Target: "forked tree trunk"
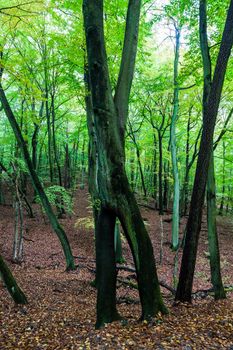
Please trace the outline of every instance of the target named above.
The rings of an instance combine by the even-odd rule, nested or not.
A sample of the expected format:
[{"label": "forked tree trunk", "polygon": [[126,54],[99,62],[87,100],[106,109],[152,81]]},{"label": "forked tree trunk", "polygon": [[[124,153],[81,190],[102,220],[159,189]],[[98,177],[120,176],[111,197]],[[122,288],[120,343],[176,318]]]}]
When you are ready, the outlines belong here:
[{"label": "forked tree trunk", "polygon": [[217,60],[213,79],[211,87],[203,117],[203,127],[194,183],[190,207],[189,216],[186,228],[186,236],[177,291],[176,294],[176,300],[191,302],[191,298],[193,281],[196,259],[199,236],[201,227],[202,211],[203,206],[210,158],[211,156],[213,144],[213,137],[218,110],[226,71],[228,61],[231,52],[233,41],[233,28],[232,24],[233,20],[233,0],[231,0],[227,15],[225,26]]},{"label": "forked tree trunk", "polygon": [[91,94],[87,110],[88,124],[90,141],[89,164],[93,168],[89,170],[93,182],[89,185],[95,209],[96,237],[97,290],[97,317],[96,328],[120,318],[116,310],[116,278],[114,244],[114,230],[116,217],[119,218],[132,251],[136,268],[142,309],[142,318],[151,318],[159,311],[163,312],[167,311],[162,301],[156,272],[152,245],[146,230],[139,210],[125,173],[124,136],[128,110],[129,94],[133,76],[134,64],[136,53],[140,7],[140,1],[134,0],[129,0],[124,48],[116,95],[114,103],[111,91],[107,62],[107,57],[105,48],[103,26],[103,0],[84,0],[83,5],[89,73],[89,83]]}]

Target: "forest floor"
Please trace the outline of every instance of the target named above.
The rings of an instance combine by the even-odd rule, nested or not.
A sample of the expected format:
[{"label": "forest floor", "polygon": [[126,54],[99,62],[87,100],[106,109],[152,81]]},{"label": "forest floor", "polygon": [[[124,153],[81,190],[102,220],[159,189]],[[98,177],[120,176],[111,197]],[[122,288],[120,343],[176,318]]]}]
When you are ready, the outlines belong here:
[{"label": "forest floor", "polygon": [[[29,301],[28,306],[15,306],[0,280],[0,349],[22,350],[27,349],[39,350],[98,349],[186,349],[233,349],[233,293],[229,292],[226,300],[215,302],[212,296],[205,293],[197,293],[192,304],[173,306],[173,295],[166,288],[161,288],[165,302],[170,311],[169,315],[159,317],[150,322],[139,322],[140,308],[137,290],[133,290],[121,280],[127,281],[127,276],[132,276],[132,272],[119,271],[120,280],[118,284],[118,310],[126,321],[113,323],[98,331],[94,328],[96,313],[95,309],[96,290],[90,285],[94,278],[95,263],[93,229],[87,227],[88,220],[84,220],[86,228],[76,222],[83,218],[91,218],[89,196],[86,190],[77,190],[74,215],[61,220],[69,238],[78,268],[73,272],[65,272],[64,258],[58,241],[38,206],[34,205],[35,217],[31,219],[25,216],[24,262],[20,265],[12,264],[11,259],[12,254],[14,223],[14,214],[12,206],[0,206],[0,251],[10,265],[19,284],[25,292]],[[171,214],[166,214],[161,218],[155,210],[141,207],[143,217],[148,228],[153,244],[157,263],[159,279],[172,287],[173,264],[174,255],[169,246],[171,231]],[[233,285],[233,220],[229,217],[219,217],[218,222],[223,280],[225,285]],[[206,222],[204,216],[200,240],[197,264],[195,275],[194,291],[211,288],[209,268]],[[123,241],[123,253],[127,266],[133,267],[132,257],[126,243]],[[163,262],[159,265],[161,230],[164,235],[164,247]],[[183,231],[186,219],[182,219],[181,232]]]}]

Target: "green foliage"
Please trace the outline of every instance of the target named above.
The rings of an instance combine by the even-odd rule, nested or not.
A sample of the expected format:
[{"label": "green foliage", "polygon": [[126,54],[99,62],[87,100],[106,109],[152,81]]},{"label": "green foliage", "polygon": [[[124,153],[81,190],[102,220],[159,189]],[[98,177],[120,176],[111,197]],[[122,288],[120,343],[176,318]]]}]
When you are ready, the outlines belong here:
[{"label": "green foliage", "polygon": [[92,217],[82,217],[84,218],[80,218],[76,221],[75,226],[76,228],[81,229],[94,230],[94,221]]},{"label": "green foliage", "polygon": [[[46,187],[45,192],[48,198],[51,205],[56,207],[59,212],[62,208],[63,209],[69,214],[73,214],[73,203],[71,195],[69,193],[64,187],[56,185],[52,185],[54,186]],[[36,202],[40,204],[40,200],[38,196],[36,196]]]}]

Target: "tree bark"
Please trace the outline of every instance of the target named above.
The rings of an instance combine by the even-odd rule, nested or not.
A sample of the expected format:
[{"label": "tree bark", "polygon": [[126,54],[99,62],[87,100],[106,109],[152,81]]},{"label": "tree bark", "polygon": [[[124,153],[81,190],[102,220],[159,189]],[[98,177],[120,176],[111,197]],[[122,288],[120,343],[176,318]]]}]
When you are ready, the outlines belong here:
[{"label": "tree bark", "polygon": [[28,303],[27,299],[25,295],[18,285],[16,281],[9,268],[3,259],[1,255],[0,256],[0,273],[6,286],[8,291],[12,297],[16,304],[26,304]]},{"label": "tree bark", "polygon": [[206,107],[203,112],[203,128],[198,158],[193,189],[188,220],[186,228],[186,236],[177,291],[176,294],[176,300],[191,302],[191,297],[198,242],[201,227],[202,211],[204,200],[208,170],[213,144],[213,137],[216,120],[225,76],[228,60],[230,55],[233,42],[233,28],[232,24],[233,18],[233,0],[231,0],[227,15],[219,52],[217,59],[214,75]]},{"label": "tree bark", "polygon": [[[116,92],[115,105],[112,97],[104,38],[103,25],[103,0],[83,0],[84,21],[87,49],[89,78],[91,95],[92,113],[87,113],[89,134],[91,139],[90,146],[92,150],[89,154],[93,167],[90,171],[92,176],[95,180],[91,185],[91,192],[95,209],[100,213],[95,216],[97,229],[96,228],[97,253],[100,257],[96,256],[97,262],[97,286],[98,290],[97,305],[97,327],[101,327],[105,323],[120,318],[116,311],[115,292],[115,274],[114,270],[115,256],[112,246],[114,227],[113,222],[117,216],[121,223],[133,254],[137,274],[142,310],[142,318],[151,318],[159,311],[166,312],[161,296],[156,272],[152,246],[135,199],[126,176],[125,168],[124,137],[128,106],[128,100],[124,99],[129,94],[133,76],[134,66],[125,70],[124,67],[129,67],[129,62],[124,61],[119,75],[122,79],[118,86],[124,82],[122,88],[125,92],[123,100],[119,97],[121,92]],[[140,1],[129,0],[125,39],[126,47],[130,42],[131,49],[135,56],[138,30],[138,21],[134,26],[134,32],[129,21],[134,19],[134,14],[139,20],[140,6]],[[108,246],[110,251],[106,252],[109,266],[104,265],[103,250]],[[132,53],[128,57],[133,63],[135,59]],[[122,53],[128,52],[129,48],[125,47]],[[132,34],[128,37],[127,27]],[[102,233],[105,239],[100,239]],[[109,297],[105,294],[109,292]],[[107,223],[104,227],[103,222]],[[133,73],[128,75],[129,71]]]},{"label": "tree bark", "polygon": [[47,197],[36,172],[33,167],[33,165],[29,153],[18,124],[12,111],[2,86],[0,83],[0,99],[2,103],[5,113],[11,125],[17,141],[20,147],[29,171],[32,181],[34,188],[38,194],[40,198],[43,207],[47,215],[51,225],[59,240],[62,246],[63,250],[66,260],[66,266],[67,270],[75,270],[75,265],[70,246],[68,239],[63,229],[60,225],[54,213]]},{"label": "tree bark", "polygon": [[179,244],[179,212],[180,190],[179,176],[177,156],[176,133],[176,124],[178,116],[179,104],[179,96],[178,73],[179,60],[180,44],[180,29],[175,25],[176,40],[175,45],[174,73],[174,87],[173,106],[173,110],[171,123],[170,130],[171,154],[174,186],[173,195],[173,201],[172,224],[172,249],[177,251]]}]

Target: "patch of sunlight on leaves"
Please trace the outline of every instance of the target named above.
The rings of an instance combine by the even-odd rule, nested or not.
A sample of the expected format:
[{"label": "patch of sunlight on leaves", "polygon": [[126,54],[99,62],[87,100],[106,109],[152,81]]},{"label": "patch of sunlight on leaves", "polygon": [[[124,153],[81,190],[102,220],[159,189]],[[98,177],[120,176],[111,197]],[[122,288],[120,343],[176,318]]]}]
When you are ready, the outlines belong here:
[{"label": "patch of sunlight on leaves", "polygon": [[89,217],[82,217],[84,218],[80,218],[76,221],[75,226],[76,228],[81,229],[90,229],[88,230],[94,229],[94,222],[93,218]]}]

